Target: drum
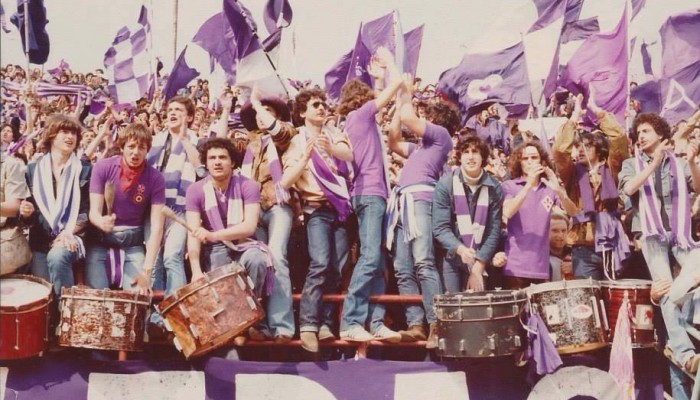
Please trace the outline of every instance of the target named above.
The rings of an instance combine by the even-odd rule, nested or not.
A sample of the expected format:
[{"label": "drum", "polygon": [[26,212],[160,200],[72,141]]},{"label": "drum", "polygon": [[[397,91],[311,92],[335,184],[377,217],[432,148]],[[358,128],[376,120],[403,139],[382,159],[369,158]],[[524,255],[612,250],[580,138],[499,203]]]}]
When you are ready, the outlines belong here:
[{"label": "drum", "polygon": [[510,355],[522,350],[526,343],[524,330],[520,320],[521,312],[525,309],[526,296],[523,291],[487,291],[483,292],[470,292],[440,295],[435,295],[434,304],[437,318],[438,354],[444,357],[462,358],[471,357],[488,357]]},{"label": "drum", "polygon": [[38,277],[23,275],[6,275],[0,279],[0,360],[8,360],[26,358],[42,353],[48,345],[48,341],[50,304],[52,300],[52,286],[44,280]]},{"label": "drum", "polygon": [[59,345],[104,350],[127,351],[141,351],[143,346],[145,327],[151,302],[150,297],[137,292],[103,289],[93,289],[75,286],[70,288],[63,288],[59,305],[60,319],[56,331]]},{"label": "drum", "polygon": [[21,267],[28,264],[32,260],[32,255],[27,238],[23,234],[22,230],[17,227],[11,227],[0,230],[0,275],[12,273]]},{"label": "drum", "polygon": [[652,281],[648,280],[624,279],[613,281],[601,281],[603,299],[605,303],[607,315],[610,324],[609,335],[610,343],[613,340],[615,327],[622,302],[625,296],[628,298],[631,308],[633,318],[631,327],[632,339],[632,344],[634,348],[654,347],[656,344],[656,334],[653,321],[654,315],[654,308],[651,302],[651,291]]},{"label": "drum", "polygon": [[262,307],[253,292],[253,283],[241,265],[234,263],[216,268],[207,273],[203,277],[179,289],[172,295],[164,299],[157,307],[163,318],[167,329],[175,334],[174,345],[187,358],[200,356],[222,346],[258,321],[264,318],[265,314]]},{"label": "drum", "polygon": [[550,336],[560,354],[565,354],[589,351],[607,346],[607,337],[605,333],[608,328],[604,305],[601,295],[600,283],[591,279],[585,280],[575,280],[545,283],[531,286],[525,290],[531,302],[532,311],[539,314],[548,328]]}]

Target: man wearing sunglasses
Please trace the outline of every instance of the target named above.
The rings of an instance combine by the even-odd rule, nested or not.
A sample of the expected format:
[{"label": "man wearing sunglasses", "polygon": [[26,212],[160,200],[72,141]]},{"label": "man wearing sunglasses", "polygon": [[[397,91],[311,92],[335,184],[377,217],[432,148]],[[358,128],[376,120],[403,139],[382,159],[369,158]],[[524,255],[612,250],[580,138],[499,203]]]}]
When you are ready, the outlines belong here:
[{"label": "man wearing sunglasses", "polygon": [[299,313],[300,337],[303,349],[314,353],[319,351],[319,341],[336,339],[332,329],[332,309],[330,304],[323,305],[322,297],[323,293],[338,293],[340,288],[340,273],[348,255],[345,221],[351,212],[348,185],[348,162],[352,161],[352,151],[346,136],[340,131],[325,124],[328,114],[324,91],[320,89],[303,90],[296,96],[294,113],[304,121],[283,157],[284,171],[282,186],[287,189],[294,186],[301,196],[308,241],[310,263],[302,294]]}]

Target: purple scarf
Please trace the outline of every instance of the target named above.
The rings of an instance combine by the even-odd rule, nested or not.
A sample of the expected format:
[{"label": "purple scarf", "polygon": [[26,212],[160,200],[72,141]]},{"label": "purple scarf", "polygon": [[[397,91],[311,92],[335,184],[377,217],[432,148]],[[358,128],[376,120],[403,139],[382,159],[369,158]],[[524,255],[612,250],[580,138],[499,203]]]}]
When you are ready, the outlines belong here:
[{"label": "purple scarf", "polygon": [[453,193],[453,204],[455,212],[457,225],[461,240],[465,246],[478,250],[481,246],[488,215],[489,195],[488,187],[479,184],[477,191],[478,195],[473,219],[470,211],[463,183],[459,180],[460,170],[455,170],[452,177]]},{"label": "purple scarf", "polygon": [[[665,156],[668,160],[672,179],[671,186],[672,209],[669,218],[671,225],[671,236],[670,245],[677,245],[684,250],[695,248],[699,245],[693,240],[691,234],[690,201],[683,169],[680,161],[671,153],[667,151]],[[666,233],[661,218],[661,204],[655,189],[652,178],[646,180],[640,190],[639,207],[642,229],[642,237],[651,237],[666,238]],[[644,169],[645,163],[640,153],[637,153],[635,165],[639,174]]]},{"label": "purple scarf", "polygon": [[[590,181],[589,172],[582,164],[576,164],[576,173],[581,200],[583,204],[583,211],[577,215],[573,217],[573,224],[579,224],[590,221],[594,219],[594,213],[596,212],[594,196]],[[607,165],[600,165],[597,172],[600,174],[602,180],[600,190],[600,197],[601,201],[609,200],[618,198],[618,194],[615,183],[609,168]]]},{"label": "purple scarf", "polygon": [[554,343],[551,338],[548,330],[538,312],[531,312],[527,325],[528,344],[526,358],[533,361],[538,375],[543,375],[552,373],[563,363]]},{"label": "purple scarf", "polygon": [[[344,222],[352,212],[350,201],[350,193],[346,177],[341,175],[342,171],[346,173],[350,170],[343,168],[343,162],[334,157],[330,156],[337,172],[334,172],[321,154],[318,148],[314,147],[311,156],[311,163],[310,168],[313,176],[327,199],[337,212],[339,221]],[[305,140],[310,140],[308,133],[305,129],[303,131]],[[327,134],[332,143],[332,138],[325,131],[321,134]]]},{"label": "purple scarf", "polygon": [[[227,225],[224,226],[216,197],[216,192],[210,175],[204,178],[205,182],[203,186],[205,205],[205,213],[214,231],[224,229],[242,223],[244,219],[244,205],[242,193],[242,183],[245,178],[238,173],[234,173],[230,179],[228,187],[224,195],[228,202],[227,207]],[[254,248],[258,249],[265,254],[267,269],[265,279],[265,292],[267,296],[271,295],[274,287],[274,268],[270,249],[263,243],[258,241],[249,239],[238,243],[224,242],[228,247],[235,251],[242,252]]]}]

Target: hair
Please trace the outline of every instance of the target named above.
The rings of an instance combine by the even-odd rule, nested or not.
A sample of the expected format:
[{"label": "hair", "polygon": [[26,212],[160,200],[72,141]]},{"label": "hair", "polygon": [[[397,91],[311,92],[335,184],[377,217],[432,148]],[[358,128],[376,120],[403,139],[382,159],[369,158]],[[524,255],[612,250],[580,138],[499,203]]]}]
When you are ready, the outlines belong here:
[{"label": "hair", "polygon": [[540,156],[542,164],[546,167],[553,169],[554,168],[549,155],[538,141],[532,141],[528,143],[521,143],[513,149],[508,162],[508,169],[512,179],[523,176],[523,173],[521,163],[522,154],[525,148],[530,146],[536,148]]},{"label": "hair", "polygon": [[133,139],[134,139],[140,144],[145,144],[148,150],[150,150],[152,145],[152,135],[148,127],[144,124],[135,122],[128,125],[123,130],[119,135],[116,141],[116,145],[121,149],[123,149],[126,143]]},{"label": "hair", "polygon": [[70,117],[64,114],[52,114],[47,120],[45,130],[42,139],[47,149],[50,149],[56,136],[58,135],[59,131],[68,131],[75,134],[78,137],[74,151],[78,148],[78,144],[82,138],[82,127],[76,118]]},{"label": "hair", "polygon": [[212,149],[225,149],[228,153],[233,163],[233,167],[235,168],[240,164],[236,161],[240,158],[236,149],[232,141],[226,138],[212,138],[205,141],[199,148],[199,154],[201,163],[206,166],[208,151]]},{"label": "hair", "polygon": [[455,156],[459,163],[461,159],[462,153],[472,147],[478,150],[482,158],[481,168],[485,168],[488,163],[490,152],[490,146],[482,139],[474,134],[469,134],[460,139],[460,140],[457,144],[455,150]]},{"label": "hair", "polygon": [[432,102],[427,105],[425,118],[432,123],[443,127],[447,130],[452,137],[459,128],[461,124],[461,120],[460,113],[455,106],[442,102]]},{"label": "hair", "polygon": [[637,116],[634,121],[632,129],[637,135],[637,130],[640,125],[645,123],[650,125],[654,130],[656,134],[660,136],[662,140],[671,138],[671,129],[667,121],[658,115],[654,113],[642,113]]},{"label": "hair", "polygon": [[576,144],[584,142],[588,142],[587,146],[593,146],[595,149],[599,159],[595,161],[603,161],[607,159],[609,154],[610,148],[608,140],[600,130],[595,130],[591,132],[585,131],[579,131],[577,136],[575,139]]},{"label": "hair", "polygon": [[346,115],[362,106],[368,101],[375,99],[375,94],[373,89],[363,82],[354,78],[344,84],[341,90],[338,108],[338,113],[341,115]]},{"label": "hair", "polygon": [[195,110],[195,106],[193,102],[190,98],[183,96],[175,96],[168,101],[168,105],[175,102],[176,103],[182,104],[185,108],[187,112],[187,116],[190,117],[194,116]]},{"label": "hair", "polygon": [[319,88],[312,88],[310,89],[303,89],[296,95],[294,103],[294,113],[295,117],[298,117],[307,110],[307,102],[313,98],[318,98],[324,101],[326,100],[326,92]]},{"label": "hair", "polygon": [[143,109],[142,109],[135,112],[134,117],[137,117],[142,114],[146,114],[147,120],[150,118],[150,114],[147,110]]},{"label": "hair", "polygon": [[571,221],[569,217],[565,214],[559,211],[553,211],[550,217],[550,221],[553,221],[558,220],[563,221],[566,223],[567,229],[571,229]]}]

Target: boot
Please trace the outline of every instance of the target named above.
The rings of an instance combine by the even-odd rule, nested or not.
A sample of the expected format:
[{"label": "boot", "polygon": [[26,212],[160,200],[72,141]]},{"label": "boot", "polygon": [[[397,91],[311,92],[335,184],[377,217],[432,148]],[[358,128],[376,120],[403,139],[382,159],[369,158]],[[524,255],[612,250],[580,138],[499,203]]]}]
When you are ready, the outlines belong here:
[{"label": "boot", "polygon": [[421,325],[412,325],[406,330],[399,331],[402,338],[402,342],[414,342],[424,340],[426,340],[426,333],[424,327]]},{"label": "boot", "polygon": [[429,329],[429,335],[426,344],[426,349],[430,350],[438,347],[437,323],[431,323]]}]

